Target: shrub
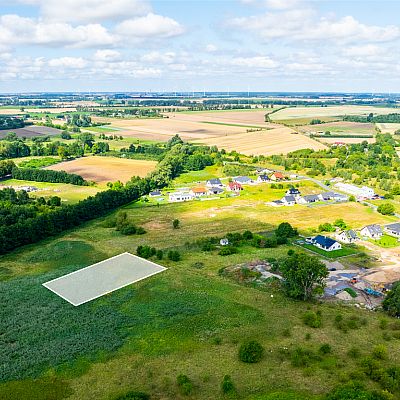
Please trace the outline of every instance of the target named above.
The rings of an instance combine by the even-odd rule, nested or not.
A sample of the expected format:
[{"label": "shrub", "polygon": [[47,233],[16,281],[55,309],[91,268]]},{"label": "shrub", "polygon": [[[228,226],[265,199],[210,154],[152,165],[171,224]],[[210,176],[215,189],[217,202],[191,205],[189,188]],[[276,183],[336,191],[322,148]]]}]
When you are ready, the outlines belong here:
[{"label": "shrub", "polygon": [[243,239],[247,240],[251,240],[253,237],[253,233],[251,231],[247,230],[245,231],[244,231],[243,235]]},{"label": "shrub", "polygon": [[353,346],[353,347],[350,348],[347,353],[349,357],[354,358],[359,358],[361,356],[361,352],[360,352],[359,348]]},{"label": "shrub", "polygon": [[178,219],[174,219],[173,222],[173,229],[178,229],[180,226],[180,221]]},{"label": "shrub", "polygon": [[290,249],[289,249],[287,253],[288,256],[290,256],[294,255],[295,251],[296,250]]},{"label": "shrub", "polygon": [[218,254],[222,256],[226,256],[234,254],[238,252],[236,248],[232,246],[226,246],[222,248],[221,249]]},{"label": "shrub", "polygon": [[379,205],[377,209],[378,212],[384,215],[393,215],[395,211],[395,207],[390,203],[384,203],[380,205]]},{"label": "shrub", "polygon": [[314,355],[311,350],[305,349],[299,347],[295,349],[294,350],[291,355],[291,362],[294,367],[308,367],[313,359]]},{"label": "shrub", "polygon": [[115,398],[115,400],[149,400],[151,396],[143,392],[134,391],[130,391],[126,393]]},{"label": "shrub", "polygon": [[375,346],[372,352],[372,356],[376,359],[380,360],[384,360],[388,358],[388,351],[386,346],[382,344],[380,345]]},{"label": "shrub", "polygon": [[163,258],[163,251],[161,250],[157,250],[156,254],[156,258],[159,260],[162,260]]},{"label": "shrub", "polygon": [[175,250],[170,250],[167,255],[168,259],[172,261],[179,261],[181,260],[181,256],[179,252]]},{"label": "shrub", "polygon": [[231,394],[236,392],[236,390],[234,384],[230,375],[225,375],[222,381],[221,385],[221,389],[223,394]]},{"label": "shrub", "polygon": [[249,342],[242,344],[239,349],[239,358],[242,362],[249,363],[255,363],[259,362],[262,358],[264,353],[264,349],[262,345],[256,341],[249,341]]},{"label": "shrub", "polygon": [[178,375],[177,380],[177,385],[179,386],[180,390],[183,395],[188,395],[192,393],[193,389],[193,385],[191,381],[187,375],[186,375],[180,374],[182,375]]},{"label": "shrub", "polygon": [[137,227],[136,229],[136,233],[137,235],[141,235],[146,233],[145,229],[142,227]]},{"label": "shrub", "polygon": [[319,352],[324,355],[327,354],[328,354],[332,352],[331,346],[329,344],[325,343],[321,345],[319,349]]},{"label": "shrub", "polygon": [[310,327],[315,328],[319,328],[322,326],[322,322],[321,315],[309,310],[303,316],[303,320],[304,324]]},{"label": "shrub", "polygon": [[124,225],[118,230],[124,235],[133,235],[137,233],[137,229],[135,225],[129,223]]}]

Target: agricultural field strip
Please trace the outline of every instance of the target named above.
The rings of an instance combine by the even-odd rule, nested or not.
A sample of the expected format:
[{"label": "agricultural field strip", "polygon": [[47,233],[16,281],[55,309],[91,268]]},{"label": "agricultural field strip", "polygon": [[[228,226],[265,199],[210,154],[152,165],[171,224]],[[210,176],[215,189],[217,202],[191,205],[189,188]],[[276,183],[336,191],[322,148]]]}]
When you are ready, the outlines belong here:
[{"label": "agricultural field strip", "polygon": [[126,252],[121,254],[47,282],[42,285],[73,305],[78,306],[136,282],[142,280],[166,270],[167,268]]}]

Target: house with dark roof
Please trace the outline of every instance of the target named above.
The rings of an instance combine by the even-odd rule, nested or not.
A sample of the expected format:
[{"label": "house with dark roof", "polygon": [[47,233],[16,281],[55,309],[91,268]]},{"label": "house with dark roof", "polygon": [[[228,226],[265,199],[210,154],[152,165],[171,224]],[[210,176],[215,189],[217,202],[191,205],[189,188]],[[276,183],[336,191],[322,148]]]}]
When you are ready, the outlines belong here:
[{"label": "house with dark roof", "polygon": [[398,222],[396,223],[389,224],[384,227],[384,229],[389,235],[394,236],[398,238],[400,238],[400,223]]},{"label": "house with dark roof", "polygon": [[363,237],[370,238],[376,240],[380,239],[383,235],[383,233],[382,229],[379,225],[375,224],[370,224],[372,225],[368,225],[363,228],[362,228],[360,232]]},{"label": "house with dark roof", "polygon": [[207,180],[206,185],[209,189],[210,188],[216,187],[223,188],[223,185],[220,179],[218,178],[214,179]]},{"label": "house with dark roof", "polygon": [[225,191],[222,188],[218,187],[212,187],[208,189],[208,193],[211,195],[218,195],[223,193]]},{"label": "house with dark roof", "polygon": [[337,240],[342,241],[340,242],[347,243],[347,244],[354,243],[357,239],[358,241],[358,237],[355,231],[353,230],[341,230],[336,236]]},{"label": "house with dark roof", "polygon": [[270,181],[270,177],[269,179],[268,175],[262,174],[264,175],[259,175],[257,178],[256,182],[258,183],[262,183]]},{"label": "house with dark roof", "polygon": [[157,190],[155,191],[153,191],[149,193],[149,196],[152,197],[158,197],[162,195],[161,191]]},{"label": "house with dark roof", "polygon": [[273,200],[275,201],[272,201],[269,203],[271,206],[278,207],[286,205],[282,202],[284,201],[278,200]]},{"label": "house with dark roof", "polygon": [[333,200],[335,196],[335,193],[333,192],[325,192],[318,195],[320,200],[322,201],[326,201]]},{"label": "house with dark roof", "polygon": [[300,196],[301,195],[301,191],[300,193],[299,189],[292,187],[287,190],[286,195],[296,196]]},{"label": "house with dark roof", "polygon": [[329,237],[320,235],[316,235],[318,236],[313,237],[311,241],[312,244],[317,247],[323,250],[328,252],[342,249],[342,245],[340,243],[333,239]]},{"label": "house with dark roof", "polygon": [[287,206],[292,206],[296,204],[296,200],[294,196],[284,196],[282,199],[283,204]]},{"label": "house with dark roof", "polygon": [[245,184],[249,184],[253,183],[253,180],[247,176],[238,176],[233,178],[233,181],[242,185]]},{"label": "house with dark roof", "polygon": [[304,196],[299,198],[298,201],[299,204],[308,204],[316,202],[320,200],[319,197],[319,195],[306,195]]}]

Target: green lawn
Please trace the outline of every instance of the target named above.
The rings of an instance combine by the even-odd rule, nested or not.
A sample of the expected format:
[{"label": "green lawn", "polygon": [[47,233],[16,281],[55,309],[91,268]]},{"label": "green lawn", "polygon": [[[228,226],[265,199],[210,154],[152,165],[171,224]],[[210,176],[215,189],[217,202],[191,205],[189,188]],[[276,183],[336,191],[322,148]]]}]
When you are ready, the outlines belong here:
[{"label": "green lawn", "polygon": [[371,242],[376,244],[384,248],[388,248],[397,247],[399,246],[399,242],[398,239],[392,236],[385,234],[384,234],[381,239],[377,240],[370,240]]},{"label": "green lawn", "polygon": [[346,256],[353,255],[357,254],[357,250],[347,247],[342,247],[342,249],[338,250],[330,251],[326,251],[315,246],[307,243],[301,244],[298,243],[299,246],[304,248],[310,251],[310,252],[318,254],[323,256],[326,258],[333,259]]}]

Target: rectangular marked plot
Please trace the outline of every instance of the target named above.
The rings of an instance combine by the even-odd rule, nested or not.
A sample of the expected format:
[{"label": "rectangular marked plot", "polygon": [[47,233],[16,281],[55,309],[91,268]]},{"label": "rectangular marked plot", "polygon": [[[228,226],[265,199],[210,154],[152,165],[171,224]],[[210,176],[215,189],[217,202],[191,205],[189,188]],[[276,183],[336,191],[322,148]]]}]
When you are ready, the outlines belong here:
[{"label": "rectangular marked plot", "polygon": [[164,271],[166,268],[147,260],[128,253],[124,253],[119,255],[105,260],[98,263],[63,276],[47,282],[42,285],[47,288],[75,306],[85,303],[128,285]]}]

